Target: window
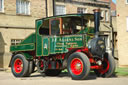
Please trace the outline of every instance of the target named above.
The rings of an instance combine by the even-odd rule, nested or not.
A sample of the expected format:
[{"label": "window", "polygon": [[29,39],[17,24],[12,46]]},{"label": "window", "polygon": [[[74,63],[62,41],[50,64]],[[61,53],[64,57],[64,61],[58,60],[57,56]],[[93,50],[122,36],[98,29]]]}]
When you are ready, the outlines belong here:
[{"label": "window", "polygon": [[3,11],[4,7],[4,0],[0,0],[0,12],[3,12],[4,10]]},{"label": "window", "polygon": [[105,11],[105,21],[108,21],[109,16],[108,15],[108,11]]},{"label": "window", "polygon": [[44,20],[42,25],[39,30],[39,34],[45,36],[45,35],[49,35],[49,20]]},{"label": "window", "polygon": [[59,35],[60,33],[60,20],[58,19],[54,19],[56,20],[51,20],[51,35]]},{"label": "window", "polygon": [[101,17],[104,17],[104,11],[101,11]]},{"label": "window", "polygon": [[128,33],[128,17],[127,15],[126,19],[127,31]]},{"label": "window", "polygon": [[116,16],[116,11],[114,10],[110,12],[112,13],[111,14],[112,16]]},{"label": "window", "polygon": [[22,14],[29,15],[30,13],[30,2],[27,0],[16,0],[16,13],[18,14]]},{"label": "window", "polygon": [[126,0],[126,4],[128,4],[128,0]]},{"label": "window", "polygon": [[20,39],[11,39],[11,45],[16,45],[22,42],[24,40]]},{"label": "window", "polygon": [[60,5],[56,5],[56,15],[61,15],[66,14],[66,10],[65,6]]},{"label": "window", "polygon": [[87,13],[87,9],[86,8],[82,8],[78,7],[77,9],[77,13]]}]

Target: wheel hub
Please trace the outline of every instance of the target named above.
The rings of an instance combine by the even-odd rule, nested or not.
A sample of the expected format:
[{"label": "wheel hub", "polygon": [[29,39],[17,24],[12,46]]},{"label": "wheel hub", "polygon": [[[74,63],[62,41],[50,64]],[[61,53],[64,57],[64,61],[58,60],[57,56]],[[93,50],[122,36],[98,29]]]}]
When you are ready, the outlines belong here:
[{"label": "wheel hub", "polygon": [[75,67],[77,70],[80,70],[81,66],[80,62],[79,64],[78,62]]},{"label": "wheel hub", "polygon": [[80,75],[83,71],[83,64],[82,60],[78,58],[74,58],[71,62],[71,65],[70,65],[72,73],[76,75]]},{"label": "wheel hub", "polygon": [[16,59],[14,63],[14,69],[16,73],[20,73],[22,71],[23,67],[23,63],[21,59]]}]

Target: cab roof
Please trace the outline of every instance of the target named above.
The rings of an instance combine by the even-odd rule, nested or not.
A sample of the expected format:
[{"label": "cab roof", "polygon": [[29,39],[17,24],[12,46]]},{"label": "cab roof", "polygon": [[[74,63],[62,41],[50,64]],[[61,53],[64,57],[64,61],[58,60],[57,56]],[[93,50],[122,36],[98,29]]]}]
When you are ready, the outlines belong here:
[{"label": "cab roof", "polygon": [[54,16],[43,18],[41,19],[45,20],[57,18],[85,18],[83,19],[94,21],[94,14],[86,13],[82,14],[70,14],[60,15]]}]

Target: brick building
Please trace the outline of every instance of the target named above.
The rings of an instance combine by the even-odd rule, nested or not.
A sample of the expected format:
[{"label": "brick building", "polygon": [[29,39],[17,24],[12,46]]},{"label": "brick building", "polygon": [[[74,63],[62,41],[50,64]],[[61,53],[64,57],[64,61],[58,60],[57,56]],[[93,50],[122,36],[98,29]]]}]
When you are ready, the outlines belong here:
[{"label": "brick building", "polygon": [[11,57],[9,50],[10,45],[13,44],[13,45],[18,43],[22,41],[21,40],[28,36],[28,35],[36,30],[34,30],[35,26],[35,19],[42,18],[43,15],[45,18],[45,0],[0,0],[0,67],[3,68],[7,68]]},{"label": "brick building", "polygon": [[[0,68],[7,68],[11,57],[11,52],[10,54],[9,49],[10,45],[14,45],[20,43],[22,40],[33,32],[35,31],[35,20],[44,17],[46,17],[46,0],[0,0]],[[111,34],[109,29],[104,26],[105,25],[109,26],[109,15],[110,17],[109,10],[109,3],[101,0],[55,0],[55,9],[53,9],[53,7],[52,0],[47,0],[47,6],[48,16],[52,16],[53,14],[53,10],[55,10],[55,14],[58,15],[62,14],[79,13],[83,12],[84,13],[93,13],[93,9],[100,8],[101,10],[101,16],[105,18],[101,21],[102,23],[100,29],[102,32],[102,34],[106,35],[106,41],[108,41],[108,43],[111,39]],[[111,44],[108,45],[108,50],[109,48],[110,50]]]},{"label": "brick building", "polygon": [[118,50],[119,48],[118,52],[119,60],[119,65],[122,66],[128,66],[128,12],[127,14],[128,8],[128,0],[117,0],[117,30],[118,36],[117,34],[118,42]]}]

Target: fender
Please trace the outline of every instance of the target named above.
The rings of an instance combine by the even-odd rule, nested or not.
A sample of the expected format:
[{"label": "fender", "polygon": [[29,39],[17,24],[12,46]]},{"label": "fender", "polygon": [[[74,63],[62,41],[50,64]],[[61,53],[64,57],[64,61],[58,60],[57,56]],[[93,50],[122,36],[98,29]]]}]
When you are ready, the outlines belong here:
[{"label": "fender", "polygon": [[33,58],[33,56],[27,53],[20,52],[20,53],[19,52],[17,53],[12,55],[9,65],[9,67],[11,67],[11,63],[14,56],[18,54],[21,54],[25,56],[24,57],[28,60],[34,59]]}]

